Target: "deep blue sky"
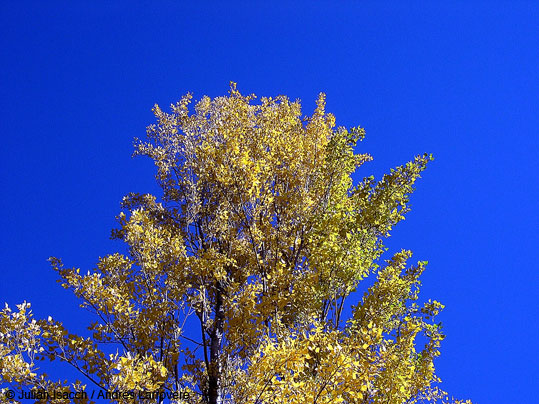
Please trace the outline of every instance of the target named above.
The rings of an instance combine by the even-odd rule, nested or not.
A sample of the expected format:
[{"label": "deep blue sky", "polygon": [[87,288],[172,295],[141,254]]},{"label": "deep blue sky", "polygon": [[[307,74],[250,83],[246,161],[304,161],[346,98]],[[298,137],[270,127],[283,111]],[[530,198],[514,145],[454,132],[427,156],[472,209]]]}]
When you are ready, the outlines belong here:
[{"label": "deep blue sky", "polygon": [[447,335],[437,367],[446,389],[455,395],[482,403],[530,403],[536,400],[538,315],[537,209],[539,7],[533,1],[385,2],[248,2],[196,5],[179,2],[4,2],[0,6],[1,157],[0,212],[2,275],[0,301],[14,305],[26,299],[32,303],[38,318],[50,314],[78,332],[86,325],[74,298],[59,286],[45,259],[52,255],[62,257],[67,265],[91,269],[99,257],[120,247],[108,238],[123,195],[129,192],[157,192],[152,164],[143,158],[131,159],[133,137],[144,137],[145,127],[154,121],[150,109],[156,102],[166,107],[190,90],[196,97],[225,95],[230,80],[237,81],[240,91],[270,96],[281,94],[303,99],[304,111],[311,114],[317,93],[327,92],[328,110],[336,114],[338,125],[366,127],[368,137],[359,147],[375,158],[357,176],[379,175],[423,152],[433,153],[436,159],[424,174],[412,199],[413,211],[394,233],[389,244],[392,252],[404,247],[414,250],[414,258],[429,261],[421,297],[438,299],[447,306],[441,317]]}]

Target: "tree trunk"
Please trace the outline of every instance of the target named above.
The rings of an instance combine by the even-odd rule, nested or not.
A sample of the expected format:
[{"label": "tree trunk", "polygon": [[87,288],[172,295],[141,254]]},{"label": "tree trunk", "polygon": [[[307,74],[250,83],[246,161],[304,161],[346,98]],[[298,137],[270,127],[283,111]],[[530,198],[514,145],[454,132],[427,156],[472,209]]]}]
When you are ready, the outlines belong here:
[{"label": "tree trunk", "polygon": [[208,370],[208,392],[209,404],[222,404],[222,393],[221,378],[222,374],[221,351],[221,347],[223,334],[224,320],[224,312],[223,303],[222,288],[219,283],[216,288],[215,318],[210,338],[210,366]]}]

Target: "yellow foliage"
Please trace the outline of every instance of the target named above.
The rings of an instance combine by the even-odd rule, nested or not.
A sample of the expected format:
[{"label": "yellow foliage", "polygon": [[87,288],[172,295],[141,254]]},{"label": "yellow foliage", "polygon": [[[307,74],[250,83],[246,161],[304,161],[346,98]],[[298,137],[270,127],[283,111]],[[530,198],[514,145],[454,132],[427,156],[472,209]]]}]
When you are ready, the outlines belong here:
[{"label": "yellow foliage", "polygon": [[[137,141],[135,154],[149,156],[155,163],[162,196],[130,194],[125,197],[113,237],[125,241],[128,253],[100,257],[95,270],[82,274],[75,268],[66,268],[58,258],[50,259],[64,287],[72,291],[97,318],[89,327],[91,338],[72,334],[51,318],[35,322],[25,302],[16,313],[4,308],[0,318],[0,387],[9,382],[21,387],[83,389],[82,384],[53,384],[38,368],[35,361],[56,359],[71,364],[90,382],[105,390],[190,391],[189,403],[285,404],[304,403],[387,403],[446,402],[448,396],[438,389],[433,360],[438,356],[442,334],[434,319],[443,306],[435,301],[417,305],[419,280],[426,263],[409,266],[410,251],[400,251],[381,268],[378,260],[384,250],[383,240],[409,209],[408,200],[415,183],[431,157],[424,154],[393,170],[379,181],[370,176],[354,185],[351,174],[372,157],[354,152],[364,129],[337,127],[334,115],[327,113],[325,95],[319,95],[313,115],[303,117],[300,103],[283,96],[263,98],[242,95],[233,82],[228,97],[203,98],[190,110],[191,95],[184,96],[168,113],[155,105],[156,123],[148,127],[146,141]],[[352,318],[343,318],[347,298],[369,274],[378,279],[354,308]],[[116,354],[104,354],[111,344],[119,349]],[[418,350],[418,335],[427,343]]]}]

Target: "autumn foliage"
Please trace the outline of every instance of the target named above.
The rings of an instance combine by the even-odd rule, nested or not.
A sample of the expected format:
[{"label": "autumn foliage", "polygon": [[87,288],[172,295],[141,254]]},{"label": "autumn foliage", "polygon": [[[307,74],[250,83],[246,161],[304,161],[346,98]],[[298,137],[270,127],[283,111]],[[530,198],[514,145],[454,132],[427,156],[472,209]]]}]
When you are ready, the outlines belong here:
[{"label": "autumn foliage", "polygon": [[[424,154],[393,170],[377,182],[372,176],[354,184],[351,174],[372,157],[354,152],[364,130],[336,127],[334,115],[325,112],[325,96],[320,94],[313,116],[303,117],[300,104],[283,96],[258,99],[240,94],[233,83],[228,96],[212,99],[204,97],[190,110],[191,95],[185,96],[166,113],[155,105],[156,123],[148,127],[146,139],[136,142],[136,154],[150,157],[155,163],[162,196],[131,194],[125,197],[113,237],[126,243],[125,251],[100,258],[95,269],[83,275],[77,268],[66,268],[58,258],[50,259],[64,286],[81,300],[81,306],[96,314],[87,336],[74,335],[52,317],[35,321],[26,302],[13,311],[7,307],[0,313],[0,387],[73,391],[95,388],[108,390],[187,391],[191,403],[279,404],[392,403],[450,402],[447,395],[439,389],[434,367],[443,335],[435,317],[443,306],[436,301],[418,302],[419,279],[426,263],[408,264],[411,252],[403,250],[381,264],[384,240],[409,209],[409,194],[431,157]],[[81,381],[55,382],[39,371],[39,360],[67,362],[81,373]],[[376,278],[362,298],[353,293],[368,275]],[[111,344],[119,349],[116,354],[104,353]]]}]

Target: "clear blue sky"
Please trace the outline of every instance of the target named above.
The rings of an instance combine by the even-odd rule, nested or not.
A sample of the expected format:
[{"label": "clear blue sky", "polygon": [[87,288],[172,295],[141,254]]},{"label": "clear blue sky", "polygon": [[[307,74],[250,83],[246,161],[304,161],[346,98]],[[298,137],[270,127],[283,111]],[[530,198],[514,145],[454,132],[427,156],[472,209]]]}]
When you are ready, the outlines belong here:
[{"label": "clear blue sky", "polygon": [[0,7],[1,156],[0,247],[2,266],[0,301],[13,305],[28,299],[39,318],[51,314],[75,331],[83,331],[86,319],[73,297],[59,286],[45,259],[52,255],[62,257],[67,265],[91,269],[99,257],[120,247],[108,238],[123,195],[129,192],[156,192],[151,161],[131,158],[132,138],[144,136],[146,126],[154,121],[150,109],[157,102],[166,107],[190,90],[196,97],[225,95],[230,79],[244,92],[270,96],[281,94],[303,99],[304,111],[311,114],[318,91],[327,92],[328,110],[335,114],[339,125],[365,127],[368,135],[359,150],[371,153],[375,160],[362,168],[358,176],[378,175],[422,152],[433,153],[436,159],[426,171],[412,199],[413,211],[398,227],[389,243],[390,249],[411,248],[416,259],[430,261],[423,278],[422,298],[437,298],[447,306],[441,317],[447,335],[437,367],[448,392],[482,403],[536,403],[538,344],[538,181],[539,7],[535,1],[417,2],[259,2],[203,2],[185,2],[43,1],[27,2],[3,1]]}]

